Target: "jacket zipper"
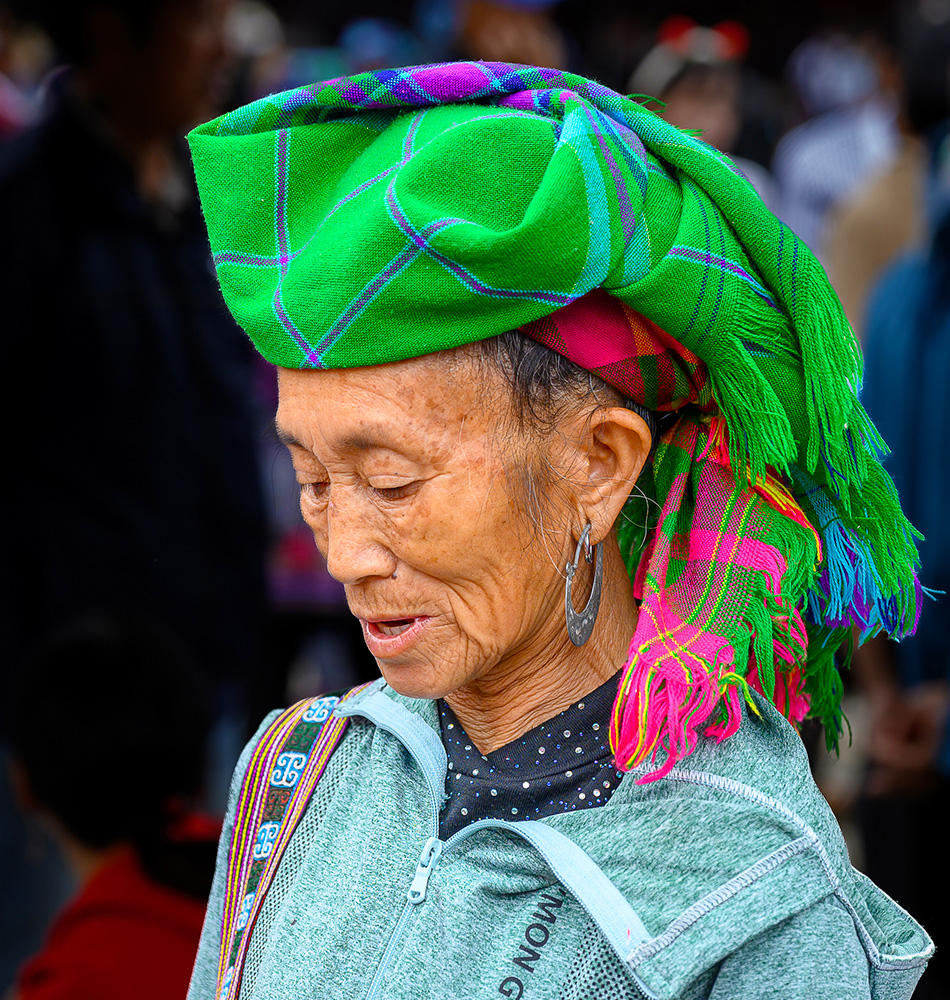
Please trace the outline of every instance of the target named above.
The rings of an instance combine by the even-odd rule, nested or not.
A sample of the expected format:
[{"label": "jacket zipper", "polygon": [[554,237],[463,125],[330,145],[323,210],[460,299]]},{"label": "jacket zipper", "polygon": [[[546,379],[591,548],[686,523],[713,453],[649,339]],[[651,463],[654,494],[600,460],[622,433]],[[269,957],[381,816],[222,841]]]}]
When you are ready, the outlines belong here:
[{"label": "jacket zipper", "polygon": [[419,905],[426,899],[428,882],[445,849],[450,848],[459,841],[463,840],[481,828],[495,826],[494,820],[487,820],[474,823],[452,835],[446,842],[435,836],[430,837],[423,848],[416,871],[407,894],[407,901],[390,936],[389,940],[366,995],[366,1000],[376,1000],[381,994],[388,970],[397,949],[409,925],[419,910]]},{"label": "jacket zipper", "polygon": [[418,905],[425,900],[429,878],[441,855],[444,843],[436,837],[430,837],[423,850],[413,879],[407,894],[407,902],[393,930],[366,996],[366,1000],[375,1000],[379,996],[394,954],[409,924],[418,910]]},{"label": "jacket zipper", "polygon": [[[431,799],[432,835],[427,841],[420,857],[416,872],[407,894],[407,902],[392,932],[381,960],[366,995],[366,1000],[376,1000],[381,994],[386,975],[407,928],[425,899],[430,876],[442,855],[456,844],[483,829],[490,828],[510,830],[532,843],[546,860],[559,881],[566,885],[601,928],[608,927],[612,933],[606,937],[610,942],[616,934],[616,914],[610,907],[603,926],[601,922],[602,914],[596,915],[584,897],[585,893],[574,887],[560,875],[545,849],[539,847],[534,836],[527,836],[505,821],[486,819],[475,822],[454,834],[445,841],[439,839],[439,812],[441,804],[440,783],[433,767],[437,756],[424,745],[414,746],[420,742],[412,733],[408,739],[393,717],[394,712],[389,708],[380,719],[379,712],[359,712],[357,704],[349,714],[363,714],[378,726],[390,732],[406,749],[422,768]],[[638,940],[646,940],[649,936],[635,912],[631,911],[623,938],[623,947],[613,944],[619,958],[625,961],[625,952],[629,947],[631,930],[639,927]],[[442,764],[442,783],[444,789],[445,752],[437,762]],[[634,976],[638,988],[648,996],[638,978]],[[621,911],[628,908],[621,898]],[[608,883],[613,894],[618,891]]]}]

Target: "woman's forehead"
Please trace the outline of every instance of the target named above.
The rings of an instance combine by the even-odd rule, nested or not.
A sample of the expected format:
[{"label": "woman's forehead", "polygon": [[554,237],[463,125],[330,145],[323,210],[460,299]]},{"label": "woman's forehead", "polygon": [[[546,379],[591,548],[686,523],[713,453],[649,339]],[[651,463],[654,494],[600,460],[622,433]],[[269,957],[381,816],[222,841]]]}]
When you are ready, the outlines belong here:
[{"label": "woman's forehead", "polygon": [[[478,377],[475,367],[428,357],[389,364],[341,370],[310,370],[278,369],[279,403],[276,423],[279,436],[286,444],[312,450],[320,446],[338,451],[359,452],[375,449],[400,449],[417,445],[433,446],[449,437],[484,435],[498,422],[503,407],[511,405],[498,384]],[[486,407],[486,392],[496,398]]]}]

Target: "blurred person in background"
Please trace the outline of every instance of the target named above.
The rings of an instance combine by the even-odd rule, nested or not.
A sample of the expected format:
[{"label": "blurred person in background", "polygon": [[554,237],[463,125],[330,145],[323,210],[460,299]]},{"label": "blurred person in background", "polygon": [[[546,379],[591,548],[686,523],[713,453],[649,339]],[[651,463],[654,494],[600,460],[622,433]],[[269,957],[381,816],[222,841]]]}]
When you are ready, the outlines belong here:
[{"label": "blurred person in background", "polygon": [[[227,67],[222,35],[227,0],[45,0],[30,4],[27,14],[46,30],[65,69],[47,84],[44,118],[5,146],[0,157],[0,212],[4,237],[0,255],[0,295],[5,356],[3,425],[10,430],[4,452],[9,484],[3,494],[3,521],[17,528],[6,534],[0,591],[4,654],[0,701],[11,682],[9,665],[62,620],[86,613],[146,611],[190,651],[210,677],[217,719],[240,718],[251,670],[261,676],[259,653],[266,605],[264,586],[265,521],[257,453],[258,422],[252,353],[221,302],[182,136],[190,125],[217,109]],[[0,971],[7,980],[11,963],[32,947],[61,893],[39,889],[48,857],[34,858],[5,795],[0,804],[0,833],[6,848],[0,859]],[[241,737],[222,751],[222,771],[230,771]]]},{"label": "blurred person in background", "polygon": [[815,33],[790,55],[786,72],[806,118],[778,141],[771,166],[777,190],[779,216],[825,263],[827,256],[825,233],[829,210],[871,173],[891,162],[900,144],[897,121],[899,76],[892,42],[881,20],[871,20],[859,30]]},{"label": "blurred person in background", "polygon": [[[215,95],[224,67],[223,0],[156,0],[152,4],[96,1],[47,9],[43,20],[69,68],[51,84],[46,118],[11,144],[0,161],[0,210],[7,239],[0,255],[9,390],[33,362],[44,361],[43,406],[24,413],[13,390],[5,393],[7,426],[31,426],[6,452],[15,483],[4,499],[4,513],[21,528],[3,572],[4,634],[16,651],[64,616],[102,608],[147,608],[220,676],[234,676],[254,662],[263,612],[264,515],[256,453],[259,430],[252,357],[219,297],[181,136],[190,124],[219,105]],[[211,441],[230,441],[229,457],[223,459]]]},{"label": "blurred person in background", "polygon": [[679,128],[700,131],[701,139],[727,154],[753,184],[767,205],[774,210],[775,202],[772,180],[765,166],[748,158],[736,156],[735,151],[743,121],[741,64],[749,45],[748,31],[740,22],[730,21],[705,28],[686,16],[673,16],[663,21],[657,31],[656,44],[639,63],[627,82],[626,92],[653,97],[666,106],[661,113],[665,119]]},{"label": "blurred person in background", "polygon": [[137,620],[95,619],[69,624],[30,651],[5,693],[4,710],[9,734],[12,776],[24,807],[40,816],[62,847],[78,884],[78,892],[57,916],[42,947],[21,969],[11,1000],[179,1000],[187,988],[212,875],[218,825],[205,818],[196,806],[204,776],[201,764],[210,707],[199,669],[162,632]]},{"label": "blurred person in background", "polygon": [[550,16],[550,9],[556,5],[556,0],[512,0],[508,2],[495,2],[491,0],[463,0],[457,7],[457,31],[453,54],[455,58],[518,63],[564,68],[568,66],[567,41]]},{"label": "blurred person in background", "polygon": [[[886,463],[911,517],[925,538],[920,542],[921,580],[935,592],[914,637],[899,645],[878,638],[855,652],[854,673],[869,707],[870,721],[867,767],[857,811],[866,873],[927,926],[937,942],[950,940],[945,900],[950,890],[947,867],[941,860],[945,852],[947,803],[950,796],[950,655],[946,646],[950,619],[950,527],[945,509],[950,485],[950,415],[946,411],[950,373],[950,146],[947,122],[928,133],[925,197],[928,238],[923,246],[891,264],[874,287],[867,309],[863,400],[892,452]],[[950,964],[940,954],[920,982],[918,995],[925,1000],[950,997]]]},{"label": "blurred person in background", "polygon": [[7,140],[32,123],[38,115],[38,109],[34,95],[24,88],[16,78],[16,64],[18,53],[18,23],[13,11],[4,4],[0,4],[0,142]]},{"label": "blurred person in background", "polygon": [[894,40],[897,65],[898,118],[899,140],[895,156],[883,167],[874,171],[830,210],[826,226],[827,263],[829,276],[859,339],[864,337],[864,310],[868,294],[885,267],[904,250],[923,242],[928,225],[924,204],[931,149],[931,134],[950,114],[950,0],[914,0],[896,5],[886,36]]}]

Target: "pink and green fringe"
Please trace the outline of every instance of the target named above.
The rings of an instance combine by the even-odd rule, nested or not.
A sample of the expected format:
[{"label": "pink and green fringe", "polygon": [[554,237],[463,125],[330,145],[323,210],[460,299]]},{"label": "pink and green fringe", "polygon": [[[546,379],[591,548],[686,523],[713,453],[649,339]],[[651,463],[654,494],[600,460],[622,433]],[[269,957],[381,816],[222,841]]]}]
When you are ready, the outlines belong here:
[{"label": "pink and green fringe", "polygon": [[757,715],[754,690],[770,701],[795,725],[811,714],[824,722],[829,746],[835,746],[842,727],[840,703],[842,689],[835,656],[856,623],[867,635],[883,628],[903,634],[914,630],[921,592],[915,576],[911,593],[889,591],[868,545],[835,509],[828,493],[797,468],[788,483],[771,467],[763,478],[737,486],[725,418],[683,415],[659,445],[653,469],[653,487],[662,507],[640,550],[628,543],[636,529],[625,533],[635,567],[634,592],[640,603],[639,619],[619,686],[611,724],[611,739],[618,766],[626,770],[647,764],[654,768],[639,779],[644,782],[660,779],[694,749],[701,735],[723,741],[739,728],[744,704]]}]

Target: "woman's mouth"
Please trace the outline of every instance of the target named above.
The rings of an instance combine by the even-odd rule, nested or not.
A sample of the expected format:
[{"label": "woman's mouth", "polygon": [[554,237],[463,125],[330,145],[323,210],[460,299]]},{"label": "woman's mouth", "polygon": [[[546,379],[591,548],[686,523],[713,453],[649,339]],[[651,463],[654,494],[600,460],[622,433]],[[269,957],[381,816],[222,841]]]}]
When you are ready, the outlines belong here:
[{"label": "woman's mouth", "polygon": [[397,619],[388,621],[368,622],[369,626],[386,636],[396,636],[400,635],[411,627],[416,619]]},{"label": "woman's mouth", "polygon": [[392,657],[404,651],[415,642],[423,630],[427,617],[415,617],[367,620],[361,618],[361,624],[366,644],[371,654],[380,659]]}]

